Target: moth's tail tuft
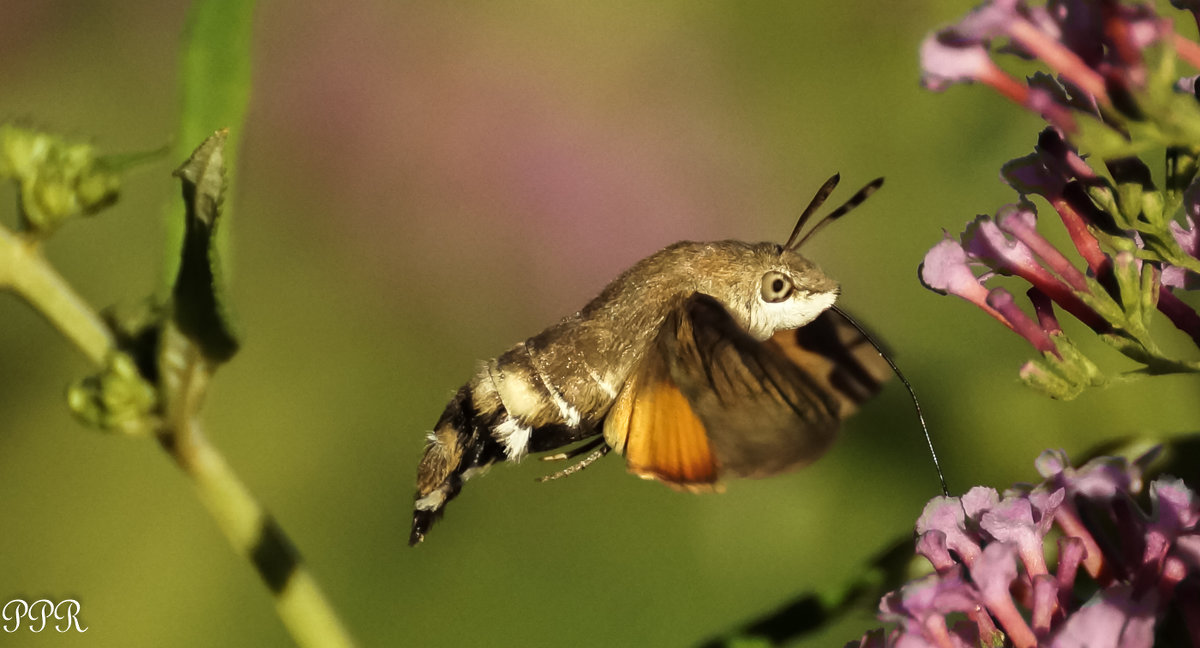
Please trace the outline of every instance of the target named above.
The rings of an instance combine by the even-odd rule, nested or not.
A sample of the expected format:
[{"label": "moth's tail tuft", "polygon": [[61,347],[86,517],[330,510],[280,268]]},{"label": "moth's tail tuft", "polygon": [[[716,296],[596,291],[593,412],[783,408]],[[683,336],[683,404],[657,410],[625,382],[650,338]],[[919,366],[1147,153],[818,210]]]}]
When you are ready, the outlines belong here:
[{"label": "moth's tail tuft", "polygon": [[414,511],[412,526],[410,537],[408,542],[409,546],[415,546],[423,541],[424,537],[432,523],[434,517],[432,513],[421,511]]},{"label": "moth's tail tuft", "polygon": [[442,509],[435,510],[428,510],[414,509],[413,516],[412,526],[408,543],[411,546],[415,546],[424,540],[425,536],[435,520],[441,517]]}]

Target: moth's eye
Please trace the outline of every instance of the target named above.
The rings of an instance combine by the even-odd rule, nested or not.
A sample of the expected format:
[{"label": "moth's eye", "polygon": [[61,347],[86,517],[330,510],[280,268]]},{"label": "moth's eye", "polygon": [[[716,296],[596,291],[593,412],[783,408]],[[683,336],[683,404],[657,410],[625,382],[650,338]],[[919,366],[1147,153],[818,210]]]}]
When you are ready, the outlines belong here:
[{"label": "moth's eye", "polygon": [[781,302],[789,298],[794,290],[794,286],[791,279],[785,274],[776,271],[766,272],[762,279],[761,286],[761,292],[763,300],[770,303],[776,303]]}]

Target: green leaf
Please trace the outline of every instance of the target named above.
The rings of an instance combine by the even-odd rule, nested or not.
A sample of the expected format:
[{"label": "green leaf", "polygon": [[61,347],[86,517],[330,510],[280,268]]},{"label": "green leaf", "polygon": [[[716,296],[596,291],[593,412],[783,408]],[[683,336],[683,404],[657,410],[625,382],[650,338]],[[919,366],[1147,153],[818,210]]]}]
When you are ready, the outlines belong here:
[{"label": "green leaf", "polygon": [[[197,0],[192,6],[185,29],[180,68],[182,114],[173,155],[175,159],[183,159],[191,152],[190,147],[217,130],[228,129],[236,134],[241,132],[251,87],[251,49],[252,21],[255,3],[251,0]],[[178,243],[184,239],[182,210],[173,205],[166,216],[167,244],[164,279],[168,280],[175,275],[182,254]],[[227,177],[234,177],[237,155],[236,141],[230,140],[225,146],[224,161]],[[223,251],[227,249],[228,229],[226,227],[216,246]]]},{"label": "green leaf", "polygon": [[194,343],[203,357],[214,364],[226,361],[237,351],[238,343],[223,299],[224,289],[215,240],[225,189],[224,181],[225,147],[228,131],[222,130],[209,137],[175,173],[182,180],[185,209],[185,231],[181,260],[172,293],[173,319],[180,332]]},{"label": "green leaf", "polygon": [[224,163],[228,130],[220,130],[206,139],[174,174],[181,179],[184,210],[184,230],[181,258],[169,303],[165,305],[154,297],[132,308],[108,310],[105,321],[114,334],[119,350],[106,359],[102,371],[77,383],[67,394],[72,411],[86,423],[108,430],[117,430],[131,435],[159,429],[178,429],[198,411],[213,370],[234,354],[239,346],[222,300],[223,284],[215,244],[225,192]]}]

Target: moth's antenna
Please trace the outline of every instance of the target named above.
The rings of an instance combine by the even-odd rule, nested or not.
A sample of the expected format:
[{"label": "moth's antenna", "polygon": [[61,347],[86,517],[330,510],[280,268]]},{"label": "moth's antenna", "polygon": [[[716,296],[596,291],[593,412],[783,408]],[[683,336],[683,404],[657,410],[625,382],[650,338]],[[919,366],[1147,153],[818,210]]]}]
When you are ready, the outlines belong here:
[{"label": "moth's antenna", "polygon": [[786,244],[783,246],[785,250],[795,249],[800,244],[796,242],[804,226],[812,215],[825,201],[837,185],[840,179],[840,174],[835,173],[832,177],[827,180],[813,197],[809,204],[799,218]]},{"label": "moth's antenna", "polygon": [[[911,385],[895,363],[882,349],[879,343],[862,327],[844,311],[836,306],[831,308],[840,315],[864,336],[864,337],[887,363],[904,386],[910,395],[921,427],[923,431],[940,483],[943,493],[946,497],[950,495],[930,434],[917,397]],[[877,187],[881,180],[871,183]]]},{"label": "moth's antenna", "polygon": [[[884,179],[880,177],[867,184],[842,205],[822,219],[797,242],[793,248],[790,247],[786,249],[796,249],[803,245],[806,241],[830,223],[840,218],[862,203],[868,197],[882,186]],[[793,238],[797,235],[793,232]]]}]

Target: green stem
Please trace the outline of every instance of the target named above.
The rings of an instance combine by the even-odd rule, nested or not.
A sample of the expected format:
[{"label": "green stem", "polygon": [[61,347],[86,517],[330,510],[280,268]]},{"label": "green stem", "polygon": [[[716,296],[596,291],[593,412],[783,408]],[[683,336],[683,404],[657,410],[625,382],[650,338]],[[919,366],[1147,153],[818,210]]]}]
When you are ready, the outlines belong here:
[{"label": "green stem", "polygon": [[[304,567],[284,536],[214,447],[206,440],[194,419],[170,423],[160,434],[160,442],[184,472],[192,479],[201,500],[236,551],[253,562],[274,595],[277,613],[297,644],[303,647],[314,646],[350,647],[354,643],[308,571]],[[22,298],[73,343],[97,366],[103,366],[107,355],[115,349],[115,341],[109,328],[90,306],[77,294],[45,258],[38,242],[0,227],[0,290],[9,289]]]},{"label": "green stem", "polygon": [[216,449],[207,441],[194,418],[160,435],[160,442],[194,484],[201,500],[236,551],[253,563],[274,595],[277,613],[298,646],[351,647],[354,642],[314,580],[274,523]]},{"label": "green stem", "polygon": [[8,288],[22,298],[73,343],[96,365],[102,365],[105,358],[115,345],[114,339],[108,327],[99,316],[66,282],[63,278],[46,260],[37,241],[11,232],[6,228],[0,226],[0,289]]}]

